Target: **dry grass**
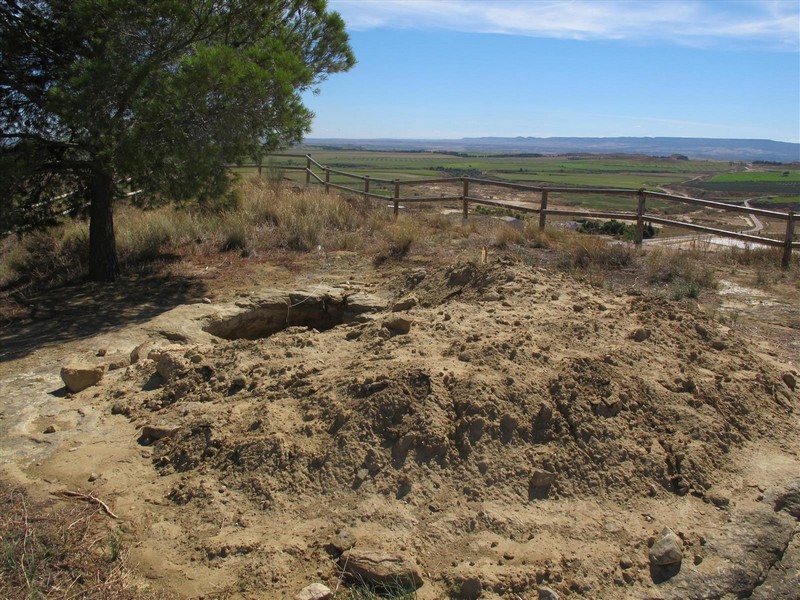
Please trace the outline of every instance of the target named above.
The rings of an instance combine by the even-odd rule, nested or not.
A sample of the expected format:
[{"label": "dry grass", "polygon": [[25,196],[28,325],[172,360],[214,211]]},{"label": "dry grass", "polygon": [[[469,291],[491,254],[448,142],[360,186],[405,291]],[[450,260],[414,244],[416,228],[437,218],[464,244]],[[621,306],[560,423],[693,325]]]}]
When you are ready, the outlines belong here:
[{"label": "dry grass", "polygon": [[[122,205],[115,213],[115,225],[119,260],[123,270],[129,272],[176,257],[234,251],[249,256],[277,248],[300,252],[320,249],[329,251],[366,249],[373,245],[378,234],[392,223],[391,214],[362,201],[350,200],[336,194],[327,195],[321,190],[290,189],[258,180],[241,182],[235,194],[236,206],[217,211],[197,206],[162,206],[148,211]],[[86,274],[88,251],[88,224],[76,219],[44,232],[25,234],[20,239],[8,238],[0,255],[0,287],[15,283],[40,282],[50,286],[79,279]],[[412,225],[392,225],[388,232],[391,257],[400,258],[407,252],[414,237],[410,232]]]},{"label": "dry grass", "polygon": [[697,298],[703,289],[714,289],[717,285],[715,270],[709,261],[708,253],[696,249],[688,250],[671,250],[656,248],[647,254],[644,264],[645,272],[649,282],[664,287],[671,298],[677,300],[687,297],[692,298]]},{"label": "dry grass", "polygon": [[379,265],[389,260],[399,260],[407,256],[412,246],[418,239],[420,235],[420,228],[417,222],[409,216],[400,215],[397,220],[383,230],[383,241],[374,258],[374,264]]},{"label": "dry grass", "polygon": [[130,584],[126,556],[118,530],[109,528],[106,517],[95,507],[82,504],[57,505],[53,503],[35,502],[21,489],[0,481],[0,503],[3,507],[0,520],[0,597],[7,600],[18,600],[79,598],[89,600],[129,600],[153,597],[139,592]]}]

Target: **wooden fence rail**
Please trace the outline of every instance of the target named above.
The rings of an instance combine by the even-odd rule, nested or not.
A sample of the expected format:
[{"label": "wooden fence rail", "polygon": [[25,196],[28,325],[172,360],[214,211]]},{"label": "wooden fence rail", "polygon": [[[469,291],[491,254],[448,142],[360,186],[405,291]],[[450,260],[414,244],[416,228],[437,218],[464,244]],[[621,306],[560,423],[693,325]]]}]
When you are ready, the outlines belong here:
[{"label": "wooden fence rail", "polygon": [[[592,218],[605,218],[636,222],[634,242],[638,247],[642,244],[645,222],[682,228],[767,246],[782,247],[782,267],[789,268],[792,250],[800,247],[800,242],[794,241],[796,213],[755,208],[640,189],[618,188],[594,188],[559,186],[543,186],[515,183],[499,180],[468,177],[453,177],[406,180],[377,178],[336,169],[320,164],[309,154],[271,154],[269,158],[299,158],[305,160],[304,166],[270,164],[269,167],[278,170],[304,171],[306,188],[312,184],[312,180],[324,186],[327,193],[332,188],[367,198],[391,201],[394,215],[399,215],[400,203],[462,202],[463,219],[468,219],[470,204],[504,208],[539,215],[539,230],[545,229],[547,215]],[[647,212],[647,199],[682,203],[725,211],[755,215],[786,221],[786,227],[782,240],[710,227],[657,216]],[[637,200],[636,212],[595,211],[574,209],[556,209],[547,207],[552,193],[596,194],[632,197]],[[495,187],[539,195],[539,206],[533,206],[484,198],[470,193],[470,186]],[[426,197],[401,197],[401,188],[431,184],[461,184],[461,193]],[[331,181],[331,174],[362,182],[362,190]],[[388,186],[392,191],[382,194],[370,190],[371,183]],[[261,177],[263,163],[236,165],[240,167],[256,167]],[[322,177],[313,171],[315,167],[322,172]]]}]

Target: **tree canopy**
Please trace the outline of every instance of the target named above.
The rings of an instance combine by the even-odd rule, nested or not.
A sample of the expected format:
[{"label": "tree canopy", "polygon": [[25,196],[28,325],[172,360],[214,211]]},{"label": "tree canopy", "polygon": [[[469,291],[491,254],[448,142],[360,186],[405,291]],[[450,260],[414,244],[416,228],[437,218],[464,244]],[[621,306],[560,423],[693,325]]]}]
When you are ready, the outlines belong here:
[{"label": "tree canopy", "polygon": [[231,175],[224,165],[254,157],[301,140],[309,130],[313,115],[302,103],[300,94],[315,87],[330,74],[349,69],[355,62],[341,17],[328,11],[325,0],[0,0],[0,226],[17,228],[54,219],[52,198],[61,197],[62,203],[90,204],[90,276],[96,280],[112,281],[118,274],[112,215],[112,201],[131,185],[152,197],[176,200],[217,196],[227,190]]}]

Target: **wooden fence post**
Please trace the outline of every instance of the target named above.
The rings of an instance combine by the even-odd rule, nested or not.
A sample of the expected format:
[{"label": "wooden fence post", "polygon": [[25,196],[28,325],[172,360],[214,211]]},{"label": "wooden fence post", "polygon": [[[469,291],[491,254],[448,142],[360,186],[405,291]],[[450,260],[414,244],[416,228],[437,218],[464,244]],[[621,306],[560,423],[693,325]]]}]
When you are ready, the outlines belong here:
[{"label": "wooden fence post", "polygon": [[325,193],[328,194],[330,190],[330,170],[327,166],[324,168],[325,172]]},{"label": "wooden fence post", "polygon": [[395,178],[394,183],[394,196],[393,213],[396,219],[399,214],[399,209],[400,187],[400,180]]},{"label": "wooden fence post", "polygon": [[787,270],[790,266],[791,260],[792,246],[794,234],[794,223],[795,213],[791,210],[788,214],[787,224],[784,241],[784,249],[782,259],[782,267]]},{"label": "wooden fence post", "polygon": [[365,198],[366,198],[370,191],[370,180],[369,176],[365,176],[364,183],[364,194]]},{"label": "wooden fence post", "polygon": [[258,174],[258,178],[259,180],[262,179],[262,162],[260,158],[257,165]]},{"label": "wooden fence post", "polygon": [[312,160],[310,155],[306,155],[307,160],[306,163],[305,186],[306,188],[310,188],[311,171],[312,167]]},{"label": "wooden fence post", "polygon": [[463,184],[462,195],[462,217],[464,221],[468,221],[469,207],[468,203],[469,189],[469,178],[465,177],[461,179]]},{"label": "wooden fence post", "polygon": [[637,193],[638,200],[637,211],[637,218],[635,236],[634,242],[637,247],[641,247],[643,238],[644,226],[645,198],[644,189],[640,189]]},{"label": "wooden fence post", "polygon": [[539,231],[543,231],[545,229],[546,219],[546,212],[548,204],[548,192],[543,189],[542,193],[540,205],[539,224]]}]

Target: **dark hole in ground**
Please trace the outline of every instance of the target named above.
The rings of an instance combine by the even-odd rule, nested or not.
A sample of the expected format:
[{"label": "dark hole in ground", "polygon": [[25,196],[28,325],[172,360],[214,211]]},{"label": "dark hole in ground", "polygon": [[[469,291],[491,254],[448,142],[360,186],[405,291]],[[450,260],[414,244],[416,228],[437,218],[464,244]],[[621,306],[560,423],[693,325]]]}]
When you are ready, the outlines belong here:
[{"label": "dark hole in ground", "polygon": [[205,327],[205,331],[215,336],[228,340],[245,339],[252,340],[265,338],[290,327],[301,326],[323,331],[328,330],[349,320],[344,303],[318,298],[307,298],[295,303],[288,303],[279,302],[264,304],[243,311],[235,315],[214,321]]}]

